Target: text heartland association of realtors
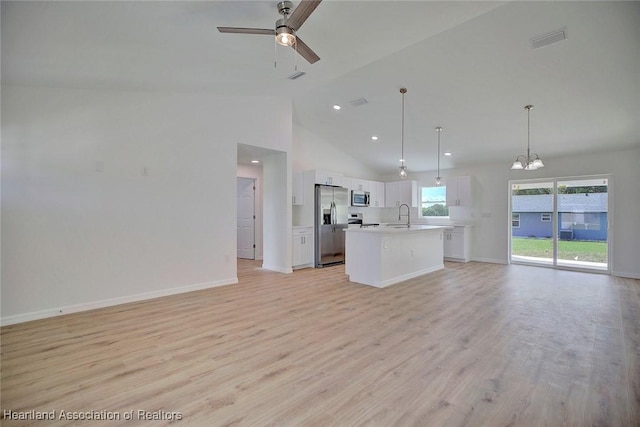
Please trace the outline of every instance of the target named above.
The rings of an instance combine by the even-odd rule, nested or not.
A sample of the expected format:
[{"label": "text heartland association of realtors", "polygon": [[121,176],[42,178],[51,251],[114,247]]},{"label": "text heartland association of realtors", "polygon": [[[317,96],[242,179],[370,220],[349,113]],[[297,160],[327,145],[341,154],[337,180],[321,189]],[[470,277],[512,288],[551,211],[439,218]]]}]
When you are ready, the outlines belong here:
[{"label": "text heartland association of realtors", "polygon": [[84,420],[126,421],[131,420],[154,421],[154,420],[171,421],[178,421],[183,419],[182,412],[170,412],[161,410],[157,411],[133,410],[123,412],[113,411],[67,411],[63,410],[41,411],[32,410],[28,411],[14,411],[5,409],[3,412],[3,418],[9,420],[47,420],[51,421],[58,420],[67,420],[71,421]]}]

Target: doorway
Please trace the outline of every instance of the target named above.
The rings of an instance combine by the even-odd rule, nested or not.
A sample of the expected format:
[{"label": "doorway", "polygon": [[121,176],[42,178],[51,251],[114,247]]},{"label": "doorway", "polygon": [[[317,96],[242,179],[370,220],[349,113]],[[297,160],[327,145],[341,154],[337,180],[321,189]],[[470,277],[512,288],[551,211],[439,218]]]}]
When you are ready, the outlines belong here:
[{"label": "doorway", "polygon": [[255,259],[255,179],[238,177],[237,182],[237,257],[245,259]]},{"label": "doorway", "polygon": [[592,177],[558,178],[543,180],[526,180],[510,181],[510,262],[516,263],[549,266],[549,267],[610,273],[610,195],[610,176]]}]

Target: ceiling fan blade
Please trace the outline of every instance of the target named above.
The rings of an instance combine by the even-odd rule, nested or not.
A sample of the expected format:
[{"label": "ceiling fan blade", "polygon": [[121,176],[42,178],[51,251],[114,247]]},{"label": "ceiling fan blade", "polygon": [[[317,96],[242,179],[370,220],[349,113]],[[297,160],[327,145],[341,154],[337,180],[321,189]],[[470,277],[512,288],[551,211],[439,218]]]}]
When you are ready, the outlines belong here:
[{"label": "ceiling fan blade", "polygon": [[246,28],[234,27],[217,27],[218,31],[222,33],[232,33],[247,34],[266,35],[270,35],[275,36],[275,30],[271,29]]},{"label": "ceiling fan blade", "polygon": [[321,59],[316,53],[297,36],[296,37],[296,43],[292,47],[304,58],[311,64],[316,62]]},{"label": "ceiling fan blade", "polygon": [[322,0],[302,0],[289,17],[286,22],[287,26],[297,31],[307,19],[310,15],[316,8]]}]

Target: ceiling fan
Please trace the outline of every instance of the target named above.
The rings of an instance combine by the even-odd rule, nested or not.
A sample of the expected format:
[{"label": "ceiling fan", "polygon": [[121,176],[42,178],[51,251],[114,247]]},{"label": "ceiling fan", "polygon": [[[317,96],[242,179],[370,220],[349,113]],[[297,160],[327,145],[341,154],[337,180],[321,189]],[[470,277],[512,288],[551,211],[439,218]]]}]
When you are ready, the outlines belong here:
[{"label": "ceiling fan", "polygon": [[275,29],[243,28],[237,27],[217,27],[221,33],[234,33],[245,34],[268,35],[275,36],[278,43],[285,46],[289,46],[293,48],[312,65],[321,58],[299,38],[296,33],[322,0],[301,0],[298,6],[293,11],[293,3],[290,1],[282,1],[277,4],[278,12],[284,17],[277,20],[275,24]]}]

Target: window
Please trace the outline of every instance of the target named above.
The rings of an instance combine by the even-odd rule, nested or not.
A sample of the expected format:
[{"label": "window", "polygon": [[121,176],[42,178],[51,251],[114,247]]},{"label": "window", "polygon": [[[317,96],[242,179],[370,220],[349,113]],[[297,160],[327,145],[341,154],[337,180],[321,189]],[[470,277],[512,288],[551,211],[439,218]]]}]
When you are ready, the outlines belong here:
[{"label": "window", "polygon": [[590,213],[568,212],[562,212],[560,215],[561,228],[564,230],[574,229],[572,230],[601,230],[601,221],[600,217],[601,213]]},{"label": "window", "polygon": [[551,213],[542,213],[541,216],[541,222],[551,222]]},{"label": "window", "polygon": [[520,214],[518,213],[512,213],[512,227],[515,228],[520,228]]},{"label": "window", "polygon": [[420,217],[442,217],[449,218],[449,210],[446,204],[446,186],[440,186],[436,187],[420,187]]}]

